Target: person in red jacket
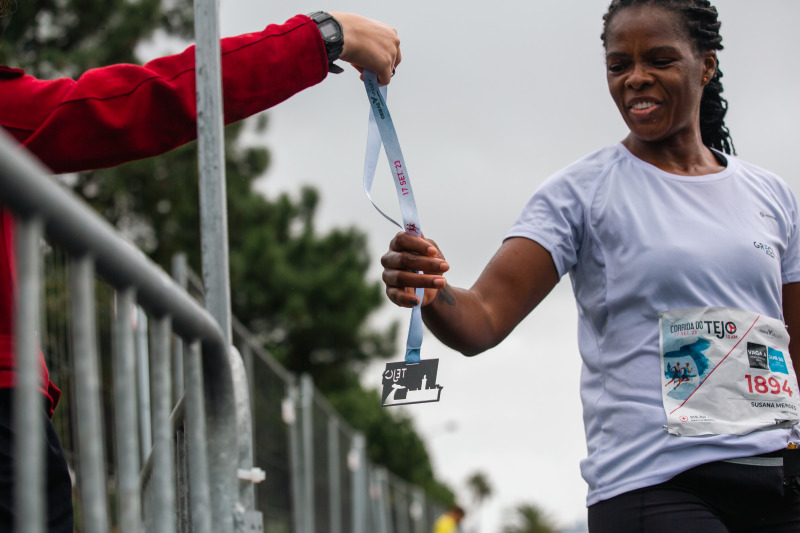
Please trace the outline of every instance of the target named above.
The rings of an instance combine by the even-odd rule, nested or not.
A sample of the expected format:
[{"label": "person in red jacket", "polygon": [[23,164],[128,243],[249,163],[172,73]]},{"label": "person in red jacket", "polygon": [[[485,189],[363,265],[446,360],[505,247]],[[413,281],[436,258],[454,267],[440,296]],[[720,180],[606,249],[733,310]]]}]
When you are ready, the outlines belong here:
[{"label": "person in red jacket", "polygon": [[[77,79],[40,80],[25,74],[24,70],[0,65],[0,126],[56,173],[102,168],[164,153],[196,138],[195,52],[193,46],[183,52],[151,61],[141,66],[122,64],[89,70]],[[380,84],[388,84],[402,58],[396,30],[382,23],[353,14],[316,12],[308,16],[299,14],[281,25],[269,25],[263,31],[221,39],[221,52],[224,118],[226,124],[238,121],[280,103],[292,95],[322,81],[329,72],[342,72],[334,62],[340,58],[360,71],[367,69],[377,73]],[[10,213],[0,205],[0,531],[14,531],[12,389],[14,382],[13,296],[16,283],[13,220]],[[47,428],[48,532],[73,532],[71,483],[61,445],[49,421],[61,393],[50,381],[43,359],[41,387],[46,406],[41,415]],[[0,0],[0,18],[6,11],[8,0]]]}]

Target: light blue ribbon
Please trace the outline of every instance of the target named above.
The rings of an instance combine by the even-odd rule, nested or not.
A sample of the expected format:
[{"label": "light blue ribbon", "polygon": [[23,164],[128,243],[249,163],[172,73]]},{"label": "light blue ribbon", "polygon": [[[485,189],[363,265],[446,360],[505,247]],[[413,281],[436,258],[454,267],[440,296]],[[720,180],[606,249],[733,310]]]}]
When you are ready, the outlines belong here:
[{"label": "light blue ribbon", "polygon": [[[363,80],[370,105],[370,115],[363,178],[365,193],[375,208],[388,220],[410,234],[421,237],[421,227],[407,168],[400,147],[399,141],[386,103],[387,87],[379,87],[376,73],[364,69]],[[399,201],[403,224],[398,223],[379,208],[371,198],[371,189],[380,153],[381,143],[385,149]],[[406,347],[405,363],[410,364],[419,363],[422,338],[421,304],[424,294],[424,288],[417,288],[415,292],[419,303],[412,310]]]}]

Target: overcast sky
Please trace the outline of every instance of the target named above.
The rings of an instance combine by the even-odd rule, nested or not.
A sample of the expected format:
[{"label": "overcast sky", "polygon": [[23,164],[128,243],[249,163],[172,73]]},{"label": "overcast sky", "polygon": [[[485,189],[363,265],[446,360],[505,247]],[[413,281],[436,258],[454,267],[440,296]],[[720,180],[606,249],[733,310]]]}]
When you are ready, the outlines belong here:
[{"label": "overcast sky", "polygon": [[[263,25],[320,9],[354,12],[386,22],[399,30],[403,60],[389,88],[389,102],[417,200],[423,231],[439,243],[451,265],[448,281],[456,286],[470,286],[500,243],[530,194],[545,177],[585,154],[622,139],[628,132],[607,92],[600,32],[607,0],[496,1],[479,3],[466,0],[404,1],[342,0],[330,6],[304,0],[222,0],[222,35],[260,30]],[[470,360],[442,346],[426,333],[422,358],[440,358],[438,383],[444,386],[441,403],[407,407],[427,441],[438,476],[461,491],[467,474],[484,471],[494,485],[494,496],[480,515],[481,532],[497,533],[507,511],[519,503],[538,503],[563,526],[585,519],[586,487],[579,474],[579,462],[586,454],[578,389],[580,362],[576,341],[576,311],[567,279],[499,347]],[[267,135],[255,141],[269,146],[274,160],[260,187],[269,195],[313,184],[321,191],[318,229],[355,226],[367,233],[374,266],[371,277],[379,280],[379,259],[396,230],[369,205],[361,184],[368,110],[365,92],[355,71],[348,69],[271,110]],[[796,55],[800,47],[800,3],[796,0],[717,0],[725,48],[719,57],[730,108],[727,121],[740,157],[776,172],[800,194],[800,177],[797,170],[800,68]],[[399,213],[387,165],[378,168],[373,196],[385,211]],[[375,322],[408,321],[408,312],[387,305]],[[376,367],[363,379],[378,387],[381,369]]]}]

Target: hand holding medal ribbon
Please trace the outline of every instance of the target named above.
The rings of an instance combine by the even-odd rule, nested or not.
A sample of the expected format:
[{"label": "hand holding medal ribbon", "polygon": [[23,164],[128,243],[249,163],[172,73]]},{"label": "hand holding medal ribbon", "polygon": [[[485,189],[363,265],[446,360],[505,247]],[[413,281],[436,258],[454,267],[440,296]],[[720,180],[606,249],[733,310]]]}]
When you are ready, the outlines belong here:
[{"label": "hand holding medal ribbon", "polygon": [[[388,220],[408,233],[418,237],[422,235],[417,209],[409,177],[396,132],[386,103],[387,87],[379,87],[376,73],[364,69],[363,80],[370,105],[370,113],[363,179],[365,192],[375,208]],[[439,401],[442,387],[436,384],[436,375],[438,368],[438,359],[421,360],[422,333],[421,304],[425,290],[419,287],[416,291],[418,303],[412,310],[406,347],[405,361],[388,363],[383,375],[382,405],[386,406]],[[370,193],[382,143],[385,149],[400,205],[403,225],[398,223],[379,208],[372,200]]]}]

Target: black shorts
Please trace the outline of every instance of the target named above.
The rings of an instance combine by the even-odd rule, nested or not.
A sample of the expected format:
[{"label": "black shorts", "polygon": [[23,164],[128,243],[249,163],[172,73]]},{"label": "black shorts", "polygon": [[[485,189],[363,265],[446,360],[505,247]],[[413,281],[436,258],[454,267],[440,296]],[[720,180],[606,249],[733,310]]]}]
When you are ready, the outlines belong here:
[{"label": "black shorts", "polygon": [[784,469],[780,466],[759,466],[721,461],[695,467],[662,484],[629,492],[589,506],[589,533],[800,533],[800,493],[784,484]]},{"label": "black shorts", "polygon": [[[47,485],[46,483],[47,533],[73,533],[72,484],[62,446],[42,402],[44,408],[30,415],[40,418],[45,429],[46,441],[46,457],[45,462]],[[13,401],[13,389],[0,389],[0,532],[13,532],[15,516],[14,511],[14,435],[12,423]]]}]

